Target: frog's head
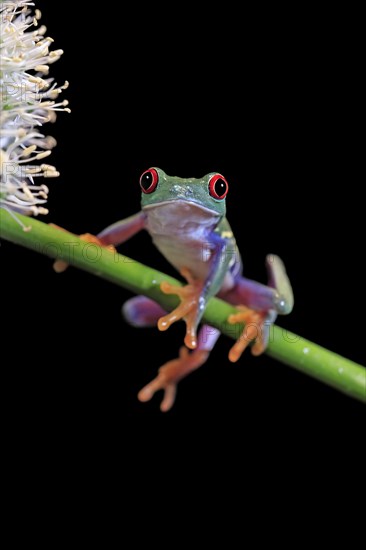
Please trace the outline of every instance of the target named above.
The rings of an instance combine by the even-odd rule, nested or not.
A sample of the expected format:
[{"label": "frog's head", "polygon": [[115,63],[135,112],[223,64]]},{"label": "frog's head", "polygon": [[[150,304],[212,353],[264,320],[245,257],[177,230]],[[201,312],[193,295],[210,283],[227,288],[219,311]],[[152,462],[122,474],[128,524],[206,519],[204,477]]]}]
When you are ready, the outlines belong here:
[{"label": "frog's head", "polygon": [[154,167],[145,171],[140,178],[140,186],[142,191],[141,202],[142,209],[147,209],[151,207],[179,201],[195,206],[209,213],[213,213],[221,217],[225,215],[226,209],[225,200],[228,190],[228,184],[225,178],[219,173],[210,173],[199,179],[174,177],[169,176],[162,170],[156,167]]}]

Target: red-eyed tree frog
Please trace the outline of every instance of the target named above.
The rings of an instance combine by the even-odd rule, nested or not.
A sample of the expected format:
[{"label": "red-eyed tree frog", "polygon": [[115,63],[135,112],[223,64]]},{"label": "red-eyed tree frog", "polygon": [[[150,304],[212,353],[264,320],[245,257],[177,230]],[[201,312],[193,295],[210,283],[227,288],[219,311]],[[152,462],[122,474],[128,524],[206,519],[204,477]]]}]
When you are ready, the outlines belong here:
[{"label": "red-eyed tree frog", "polygon": [[173,406],[178,381],[202,365],[207,359],[220,334],[218,329],[204,324],[198,329],[208,301],[211,297],[216,296],[238,307],[239,312],[229,317],[229,323],[245,322],[247,326],[229,352],[229,361],[236,362],[251,341],[251,352],[257,356],[264,351],[268,343],[270,327],[277,315],[290,313],[293,307],[293,292],[282,259],[272,254],[267,256],[266,261],[269,277],[268,286],[243,277],[241,258],[230,226],[225,216],[226,210],[225,200],[228,192],[228,184],[224,176],[218,173],[210,173],[199,179],[172,177],[159,168],[153,166],[141,175],[139,182],[141,190],[141,211],[104,229],[95,237],[86,233],[82,238],[96,242],[103,246],[118,246],[144,228],[148,231],[154,244],[165,257],[181,274],[188,283],[183,287],[174,286],[167,282],[162,283],[161,289],[164,293],[175,294],[180,298],[180,305],[171,312],[164,311],[160,305],[145,296],[137,296],[130,299],[123,306],[124,318],[136,327],[158,326],[161,331],[167,330],[172,323],[182,319],[186,322],[185,346],[181,347],[178,358],[169,361],[159,369],[157,377],[139,391],[138,398],[142,401],[149,401],[157,390],[165,391],[160,409],[165,412]]}]

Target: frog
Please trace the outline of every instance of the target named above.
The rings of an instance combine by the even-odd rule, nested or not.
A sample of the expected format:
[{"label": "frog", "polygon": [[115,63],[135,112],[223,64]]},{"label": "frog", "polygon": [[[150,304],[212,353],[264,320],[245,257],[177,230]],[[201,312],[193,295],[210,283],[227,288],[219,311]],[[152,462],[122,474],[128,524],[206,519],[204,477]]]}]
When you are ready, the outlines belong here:
[{"label": "frog", "polygon": [[[148,231],[154,245],[186,282],[182,287],[166,281],[161,283],[161,292],[179,297],[179,305],[171,311],[166,311],[157,302],[146,296],[135,296],[127,300],[122,307],[124,319],[133,326],[138,328],[156,326],[161,331],[166,331],[174,323],[183,320],[186,326],[184,343],[180,348],[178,356],[162,365],[154,379],[146,384],[138,393],[138,399],[142,402],[150,401],[156,392],[163,391],[160,409],[165,412],[171,409],[175,401],[179,381],[206,363],[221,333],[219,328],[211,326],[202,321],[207,304],[212,297],[217,297],[234,306],[237,310],[227,318],[229,324],[244,323],[244,328],[230,349],[228,356],[229,362],[237,362],[246,348],[250,345],[251,353],[257,356],[263,353],[268,345],[271,327],[278,315],[287,315],[292,311],[294,303],[293,290],[282,259],[277,254],[268,254],[265,259],[268,276],[267,285],[244,277],[242,259],[232,230],[226,216],[226,198],[230,187],[226,179],[220,172],[211,172],[200,178],[171,177],[158,167],[150,167],[141,174],[139,181],[141,193],[141,208],[139,212],[107,227],[95,236],[88,233],[81,235],[82,239],[113,249],[122,244],[142,230]],[[65,266],[61,260],[54,264],[56,271],[61,271]]]}]

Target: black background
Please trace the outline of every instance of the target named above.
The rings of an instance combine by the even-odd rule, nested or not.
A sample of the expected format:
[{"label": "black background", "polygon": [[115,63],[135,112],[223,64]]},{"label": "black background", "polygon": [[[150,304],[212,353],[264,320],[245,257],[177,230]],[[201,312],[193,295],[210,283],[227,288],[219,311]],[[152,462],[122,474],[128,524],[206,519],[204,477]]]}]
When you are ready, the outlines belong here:
[{"label": "black background", "polygon": [[[242,252],[246,276],[265,282],[264,256],[270,251],[284,258],[295,294],[295,307],[290,316],[278,319],[278,324],[364,365],[364,328],[358,319],[361,307],[363,280],[357,208],[361,201],[355,169],[352,122],[354,115],[352,72],[342,38],[328,25],[326,33],[315,17],[306,29],[273,27],[268,19],[248,14],[237,28],[216,13],[212,22],[202,22],[186,13],[172,16],[169,24],[144,8],[144,18],[120,11],[97,14],[92,10],[79,13],[38,2],[55,47],[64,49],[64,56],[50,70],[60,85],[67,78],[71,86],[62,96],[70,100],[71,114],[60,113],[56,123],[46,130],[59,141],[50,158],[62,175],[50,183],[49,215],[41,219],[61,225],[74,233],[98,232],[106,225],[139,211],[139,176],[147,167],[158,166],[171,175],[196,178],[214,170],[223,173],[230,184],[226,211]],[[5,362],[13,377],[10,415],[18,419],[19,437],[43,442],[67,458],[82,448],[120,458],[133,439],[152,457],[160,447],[193,456],[201,449],[220,450],[239,461],[246,453],[275,456],[284,445],[290,450],[295,443],[311,454],[330,445],[355,454],[364,420],[364,405],[264,355],[254,359],[248,351],[235,366],[226,357],[232,342],[222,336],[205,366],[180,383],[176,404],[169,414],[159,412],[160,394],[147,404],[137,402],[136,392],[155,375],[159,366],[177,354],[184,332],[182,323],[165,332],[132,329],[120,317],[121,304],[132,295],[128,291],[73,268],[59,276],[52,271],[52,260],[3,241],[1,245],[3,292],[10,301],[2,305],[6,345],[11,356]],[[153,247],[147,234],[141,234],[121,247],[121,251],[142,262],[173,274],[171,268]]]}]

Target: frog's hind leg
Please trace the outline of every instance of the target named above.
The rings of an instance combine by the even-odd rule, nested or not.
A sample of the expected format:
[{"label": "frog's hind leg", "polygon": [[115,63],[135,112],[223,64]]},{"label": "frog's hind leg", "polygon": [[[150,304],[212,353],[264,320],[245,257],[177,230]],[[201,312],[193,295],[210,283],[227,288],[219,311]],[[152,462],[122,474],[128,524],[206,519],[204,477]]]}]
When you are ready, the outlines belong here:
[{"label": "frog's hind leg", "polygon": [[266,262],[269,282],[267,286],[242,277],[238,278],[233,288],[222,297],[229,302],[237,306],[240,312],[229,317],[229,323],[244,322],[246,326],[243,332],[229,352],[229,359],[234,362],[238,360],[250,342],[254,341],[251,351],[255,355],[261,354],[266,348],[269,340],[270,328],[278,314],[287,314],[291,312],[294,302],[292,288],[282,261],[277,255],[267,255]]},{"label": "frog's hind leg", "polygon": [[218,295],[233,305],[241,304],[256,311],[273,310],[278,314],[286,315],[292,311],[294,301],[292,289],[283,262],[278,256],[272,254],[266,256],[266,264],[268,275],[268,286],[241,276],[236,279],[235,284],[231,289],[223,294]]},{"label": "frog's hind leg", "polygon": [[[164,390],[164,395],[160,407],[163,412],[168,411],[174,404],[177,389],[177,385],[180,380],[204,364],[220,335],[220,331],[217,329],[208,325],[203,325],[199,332],[197,340],[197,348],[191,352],[184,346],[180,347],[179,357],[169,361],[159,368],[158,375],[139,392],[138,399],[143,402],[149,401],[158,390]],[[161,306],[154,301],[144,296],[136,296],[124,303],[122,310],[123,315],[127,322],[136,327],[149,327],[156,326],[157,321],[167,313]]]},{"label": "frog's hind leg", "polygon": [[151,327],[156,325],[160,317],[166,314],[166,312],[158,303],[151,299],[144,296],[135,296],[124,303],[122,307],[122,314],[126,321],[133,326],[138,327]]},{"label": "frog's hind leg", "polygon": [[203,325],[198,335],[197,348],[191,352],[184,346],[180,347],[179,357],[169,361],[159,368],[157,377],[140,390],[138,395],[138,399],[143,402],[149,401],[158,390],[164,390],[164,395],[160,407],[161,411],[166,412],[173,406],[175,399],[177,389],[177,385],[180,380],[198,368],[205,363],[220,334],[219,330],[207,325]]}]

